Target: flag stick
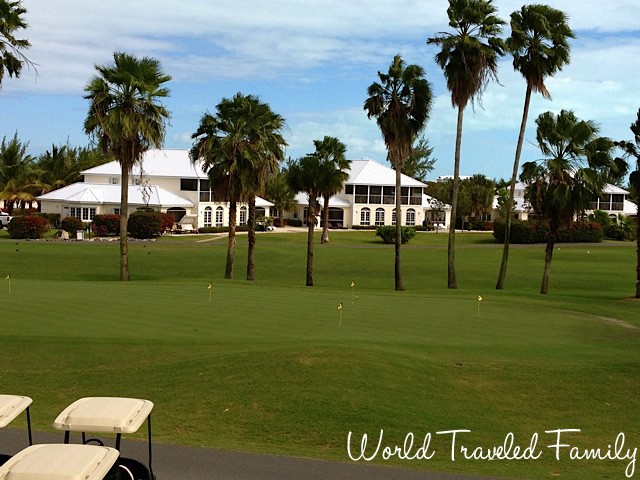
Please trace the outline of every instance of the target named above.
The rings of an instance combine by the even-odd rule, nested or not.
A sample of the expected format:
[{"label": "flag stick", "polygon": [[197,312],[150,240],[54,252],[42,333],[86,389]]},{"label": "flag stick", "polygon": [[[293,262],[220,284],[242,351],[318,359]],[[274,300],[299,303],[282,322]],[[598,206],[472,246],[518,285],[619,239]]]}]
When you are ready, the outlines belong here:
[{"label": "flag stick", "polygon": [[207,287],[209,291],[209,303],[213,302],[212,301],[212,284],[213,283],[209,282],[208,287]]},{"label": "flag stick", "polygon": [[11,294],[11,280],[10,275],[7,275],[6,279],[8,282],[8,290],[10,296]]},{"label": "flag stick", "polygon": [[337,308],[339,311],[339,324],[340,328],[342,326],[343,312],[343,304],[341,303],[340,302]]}]

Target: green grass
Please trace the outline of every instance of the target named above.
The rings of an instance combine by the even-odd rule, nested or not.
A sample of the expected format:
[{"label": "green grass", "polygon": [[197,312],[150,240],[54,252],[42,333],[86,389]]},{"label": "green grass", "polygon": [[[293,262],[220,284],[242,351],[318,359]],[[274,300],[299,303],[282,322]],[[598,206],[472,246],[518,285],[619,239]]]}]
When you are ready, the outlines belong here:
[{"label": "green grass", "polygon": [[[547,446],[554,438],[543,430],[579,427],[583,432],[566,438],[574,445],[605,448],[624,430],[627,447],[640,447],[640,359],[640,303],[626,298],[634,292],[635,250],[633,244],[563,245],[554,253],[549,296],[538,294],[544,255],[544,246],[512,246],[506,291],[494,291],[501,250],[486,233],[457,235],[458,290],[446,289],[446,235],[420,233],[402,250],[406,292],[393,292],[393,247],[380,244],[372,232],[332,232],[330,245],[315,245],[315,287],[304,288],[306,234],[267,234],[258,236],[256,283],[244,282],[246,237],[239,237],[235,280],[223,280],[226,238],[201,243],[203,236],[166,238],[130,244],[132,282],[118,283],[118,245],[110,242],[16,242],[0,236],[0,276],[11,274],[11,297],[5,280],[0,311],[0,380],[2,391],[34,397],[32,417],[37,429],[48,430],[57,413],[78,397],[94,395],[135,396],[154,400],[154,434],[157,441],[348,461],[346,442],[348,431],[375,437],[384,428],[386,442],[400,442],[412,431],[421,443],[426,432],[434,432],[432,448],[438,452],[432,460],[386,462],[411,468],[517,478],[623,479],[627,461],[556,461]],[[435,431],[462,428],[473,430],[462,439],[469,447],[501,445],[509,431],[524,448],[537,431],[543,456],[537,461],[450,461],[448,440]],[[343,327],[339,327],[338,303],[343,302]],[[477,295],[483,296],[478,317]],[[207,284],[213,283],[211,304]]]}]

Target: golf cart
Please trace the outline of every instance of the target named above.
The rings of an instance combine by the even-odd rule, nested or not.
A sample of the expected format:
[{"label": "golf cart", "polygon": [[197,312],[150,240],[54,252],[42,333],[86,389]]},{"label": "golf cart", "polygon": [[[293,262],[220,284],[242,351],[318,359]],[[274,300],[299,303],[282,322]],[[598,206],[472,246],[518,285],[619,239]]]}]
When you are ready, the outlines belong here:
[{"label": "golf cart", "polygon": [[[3,428],[13,421],[18,416],[24,411],[26,411],[28,437],[29,445],[33,445],[29,407],[32,402],[31,398],[25,396],[11,395],[0,395],[0,428]],[[0,465],[2,465],[8,461],[11,457],[10,455],[0,454]]]},{"label": "golf cart", "polygon": [[140,399],[113,397],[86,397],[76,401],[63,410],[53,423],[53,427],[65,432],[64,443],[69,444],[71,432],[82,433],[82,444],[93,444],[104,447],[103,441],[97,438],[86,438],[86,432],[97,433],[116,433],[115,450],[119,452],[121,443],[122,434],[135,433],[147,419],[148,429],[148,450],[149,454],[148,467],[134,459],[120,457],[116,461],[121,479],[142,480],[155,480],[152,467],[151,418],[150,414],[153,408],[153,403],[147,400]]}]

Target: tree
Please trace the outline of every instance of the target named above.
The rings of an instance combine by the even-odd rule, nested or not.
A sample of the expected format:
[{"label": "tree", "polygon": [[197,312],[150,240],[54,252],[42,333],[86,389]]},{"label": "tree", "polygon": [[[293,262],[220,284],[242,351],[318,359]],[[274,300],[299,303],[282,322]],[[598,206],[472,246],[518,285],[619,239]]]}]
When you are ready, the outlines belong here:
[{"label": "tree", "polygon": [[24,207],[26,203],[34,200],[38,187],[38,173],[35,167],[33,157],[27,154],[28,143],[23,143],[18,139],[17,132],[9,142],[4,136],[0,145],[0,199],[4,200],[10,215],[13,213],[14,206]]},{"label": "tree", "polygon": [[142,161],[143,154],[152,147],[159,148],[163,143],[169,112],[158,100],[169,96],[169,90],[163,85],[172,78],[162,71],[159,61],[148,57],[138,58],[125,53],[115,52],[113,64],[95,67],[98,74],[91,78],[85,89],[90,105],[84,124],[84,131],[92,137],[103,152],[110,155],[121,164],[120,242],[121,273],[119,278],[123,281],[129,281],[127,232],[128,212],[128,196],[129,178],[134,166]]},{"label": "tree", "polygon": [[317,215],[320,206],[318,200],[322,188],[323,178],[330,166],[317,155],[311,154],[294,161],[289,160],[287,167],[287,178],[290,188],[296,192],[306,192],[308,199],[308,203],[307,216],[306,220],[308,229],[306,275],[306,286],[313,286],[313,241]]},{"label": "tree", "polygon": [[[521,10],[511,13],[511,34],[506,43],[507,48],[512,55],[514,69],[522,74],[526,82],[525,98],[508,197],[505,212],[512,212],[514,199],[516,182],[532,92],[539,92],[547,99],[551,98],[545,84],[545,79],[560,71],[570,60],[570,52],[569,39],[575,37],[567,23],[567,17],[563,12],[545,5],[524,5]],[[510,244],[511,214],[505,216],[505,238],[502,259],[496,289],[503,289],[506,276]]]},{"label": "tree", "polygon": [[494,197],[495,188],[495,184],[492,180],[481,174],[477,174],[463,181],[465,188],[468,192],[470,201],[470,215],[478,219],[484,214],[491,211]]},{"label": "tree", "polygon": [[[630,128],[634,136],[634,141],[620,141],[614,143],[623,150],[626,158],[635,158],[635,169],[630,176],[630,183],[637,196],[640,191],[640,108],[637,114],[637,118],[635,122],[631,124]],[[637,207],[636,214],[636,231],[637,253],[636,280],[636,290],[635,297],[640,299],[640,211]]]},{"label": "tree", "polygon": [[[427,182],[427,174],[433,171],[435,163],[437,159],[431,157],[433,150],[429,145],[428,139],[422,134],[415,142],[412,148],[412,150],[401,171],[404,174],[422,182]],[[395,168],[393,164],[391,168]]]},{"label": "tree", "polygon": [[33,65],[24,54],[23,50],[27,49],[31,46],[27,39],[19,39],[15,37],[16,31],[27,28],[27,24],[23,17],[27,10],[23,8],[20,1],[0,0],[0,87],[6,71],[9,76],[18,78],[24,65]]},{"label": "tree", "polygon": [[283,221],[283,213],[295,209],[296,205],[296,193],[290,187],[287,181],[287,170],[283,169],[269,179],[266,185],[266,196],[273,204],[278,213],[280,220]]},{"label": "tree", "polygon": [[321,187],[320,194],[323,198],[323,210],[322,214],[323,230],[321,239],[321,243],[329,243],[329,237],[328,233],[329,221],[328,217],[329,207],[329,198],[341,190],[344,183],[348,178],[349,174],[350,162],[345,158],[346,146],[335,137],[326,136],[321,140],[314,140],[315,150],[315,155],[319,157],[322,162],[326,163],[327,168],[323,170],[325,174]]},{"label": "tree", "polygon": [[401,171],[411,153],[413,143],[425,127],[430,113],[432,102],[432,93],[431,86],[425,78],[424,69],[417,65],[406,65],[400,56],[396,54],[386,74],[378,71],[379,83],[375,82],[368,87],[368,97],[363,105],[369,118],[375,118],[380,129],[388,152],[388,157],[396,171],[396,209],[397,215],[395,253],[395,289],[399,291],[405,290],[401,270]]},{"label": "tree", "polygon": [[548,294],[549,276],[556,235],[561,228],[566,228],[573,222],[575,215],[585,209],[589,202],[598,196],[609,179],[608,172],[617,174],[616,165],[611,155],[614,147],[613,141],[605,137],[598,137],[598,128],[594,122],[579,120],[573,112],[562,110],[557,116],[550,112],[543,113],[536,119],[537,129],[537,141],[544,158],[536,162],[526,162],[522,168],[521,180],[527,184],[525,195],[536,213],[548,221],[548,230],[544,269],[541,287],[541,294]]},{"label": "tree", "polygon": [[[504,42],[499,38],[504,22],[495,15],[496,9],[490,0],[449,0],[448,17],[450,26],[456,33],[443,32],[427,40],[427,44],[438,45],[441,49],[435,56],[436,63],[443,69],[448,89],[451,93],[452,106],[458,108],[457,129],[455,151],[453,187],[451,203],[451,218],[456,219],[458,205],[459,177],[463,114],[468,103],[480,99],[485,88],[491,79],[497,79],[498,58],[504,54]],[[457,289],[457,281],[455,267],[455,223],[453,219],[449,228],[448,255],[448,288]]]},{"label": "tree", "polygon": [[248,200],[248,245],[247,280],[251,281],[255,280],[255,249],[256,237],[255,233],[256,219],[255,211],[256,207],[256,195],[263,194],[267,180],[277,173],[279,164],[284,158],[284,152],[283,148],[287,145],[281,133],[285,125],[284,118],[272,111],[268,104],[259,101],[257,97],[249,95],[242,98],[239,115],[244,117],[244,121],[237,126],[242,125],[243,130],[242,135],[246,140],[243,146],[246,149],[237,151],[237,154],[246,157],[242,164],[242,168],[246,170],[240,172]]}]

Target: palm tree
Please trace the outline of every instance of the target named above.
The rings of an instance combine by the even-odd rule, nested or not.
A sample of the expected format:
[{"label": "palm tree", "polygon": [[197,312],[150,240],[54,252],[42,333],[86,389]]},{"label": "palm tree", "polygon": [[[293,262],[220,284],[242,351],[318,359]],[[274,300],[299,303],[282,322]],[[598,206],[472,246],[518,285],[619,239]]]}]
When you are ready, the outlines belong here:
[{"label": "palm tree", "polygon": [[121,167],[120,248],[121,267],[120,280],[129,281],[127,230],[128,216],[128,196],[129,178],[134,166],[142,161],[143,154],[152,147],[160,148],[163,142],[169,112],[158,100],[169,96],[169,90],[162,85],[172,79],[162,71],[159,61],[148,57],[138,58],[125,53],[115,52],[113,64],[95,67],[98,74],[91,79],[85,88],[90,105],[84,124],[84,131],[92,137],[104,153],[109,154],[119,162]]},{"label": "palm tree", "polygon": [[329,198],[341,190],[344,183],[348,178],[349,174],[350,162],[345,158],[346,146],[339,139],[330,136],[326,136],[321,140],[314,140],[316,152],[315,153],[320,159],[331,167],[326,170],[326,178],[324,178],[322,188],[320,194],[323,198],[323,209],[322,214],[323,230],[321,239],[321,243],[329,243],[328,229],[329,225]]},{"label": "palm tree", "polygon": [[293,210],[296,206],[296,193],[290,187],[287,180],[287,169],[282,169],[268,180],[266,187],[266,195],[269,201],[271,201],[278,213],[280,221],[283,222],[283,214],[284,212]]},{"label": "palm tree", "polygon": [[256,195],[263,194],[267,180],[277,173],[279,164],[284,158],[284,152],[283,148],[287,145],[281,133],[285,125],[284,118],[272,111],[268,104],[260,102],[257,97],[250,95],[243,99],[243,113],[245,117],[244,130],[244,136],[248,139],[246,155],[248,161],[243,163],[247,171],[242,172],[243,184],[248,196],[248,245],[247,280],[251,281],[255,280],[255,245],[256,241],[255,228],[255,211]]},{"label": "palm tree", "polygon": [[478,219],[484,214],[491,209],[494,197],[495,187],[494,181],[481,174],[474,174],[471,178],[464,180],[465,187],[468,192],[470,200],[470,215]]},{"label": "palm tree", "polygon": [[[630,128],[634,136],[634,141],[623,141],[615,142],[618,147],[622,148],[627,158],[635,157],[635,169],[630,176],[630,182],[637,195],[640,191],[640,108],[637,114],[637,118],[635,122],[631,124]],[[637,207],[636,214],[636,231],[637,253],[636,280],[636,290],[635,297],[640,299],[640,212]]]},{"label": "palm tree", "polygon": [[23,66],[34,65],[26,57],[22,51],[30,47],[30,43],[25,39],[19,39],[15,37],[15,32],[20,29],[24,29],[28,26],[26,22],[22,17],[27,11],[22,6],[20,1],[0,0],[0,87],[6,71],[9,77],[19,77]]},{"label": "palm tree", "polygon": [[504,54],[504,42],[499,38],[504,22],[495,15],[496,9],[490,0],[449,0],[448,14],[450,27],[454,29],[455,33],[444,32],[427,40],[428,44],[438,45],[442,48],[435,56],[436,62],[443,70],[451,97],[452,106],[458,107],[451,213],[452,221],[449,228],[448,255],[448,288],[457,289],[457,281],[455,267],[455,219],[457,215],[459,183],[459,174],[463,116],[464,110],[470,101],[480,100],[483,92],[489,81],[497,78],[498,58]]},{"label": "palm tree", "polygon": [[[521,10],[511,13],[511,35],[506,42],[507,49],[512,53],[514,69],[520,72],[526,80],[526,90],[523,110],[508,198],[505,210],[512,213],[517,176],[532,92],[541,93],[544,98],[552,98],[545,85],[545,79],[560,71],[570,60],[570,52],[569,39],[575,37],[567,23],[567,16],[561,11],[545,5],[524,5]],[[503,289],[506,275],[509,252],[511,221],[511,214],[506,215],[505,240],[501,265],[497,282],[496,289]]]},{"label": "palm tree", "polygon": [[10,214],[12,214],[14,207],[22,207],[34,200],[38,189],[38,172],[34,164],[34,158],[26,153],[28,143],[25,144],[20,141],[16,133],[13,138],[9,141],[4,136],[0,145],[0,197],[4,202]]},{"label": "palm tree", "polygon": [[287,180],[292,190],[296,192],[303,192],[307,193],[308,199],[308,205],[306,221],[308,228],[307,251],[306,280],[306,286],[313,286],[313,240],[317,214],[320,206],[318,201],[318,197],[322,191],[323,178],[331,167],[317,155],[313,154],[301,158],[296,161],[289,160],[287,167]]},{"label": "palm tree", "polygon": [[395,253],[395,289],[399,291],[405,290],[401,270],[401,170],[411,153],[413,142],[424,128],[428,119],[432,103],[432,91],[429,83],[425,78],[424,68],[414,64],[406,66],[400,55],[396,54],[386,74],[378,71],[379,82],[375,82],[368,87],[368,97],[363,105],[369,118],[375,117],[388,151],[388,156],[396,171],[396,209],[397,215]]},{"label": "palm tree", "polygon": [[572,222],[577,214],[583,210],[590,201],[597,197],[609,179],[609,173],[616,173],[616,165],[611,156],[614,146],[610,139],[597,136],[598,128],[593,121],[581,121],[570,111],[563,110],[557,116],[550,112],[543,113],[536,119],[537,129],[537,142],[545,158],[538,162],[526,162],[522,168],[521,180],[527,184],[526,195],[535,212],[548,221],[548,229],[544,271],[541,286],[541,294],[548,293],[550,267],[557,233],[562,228],[567,228]]}]

